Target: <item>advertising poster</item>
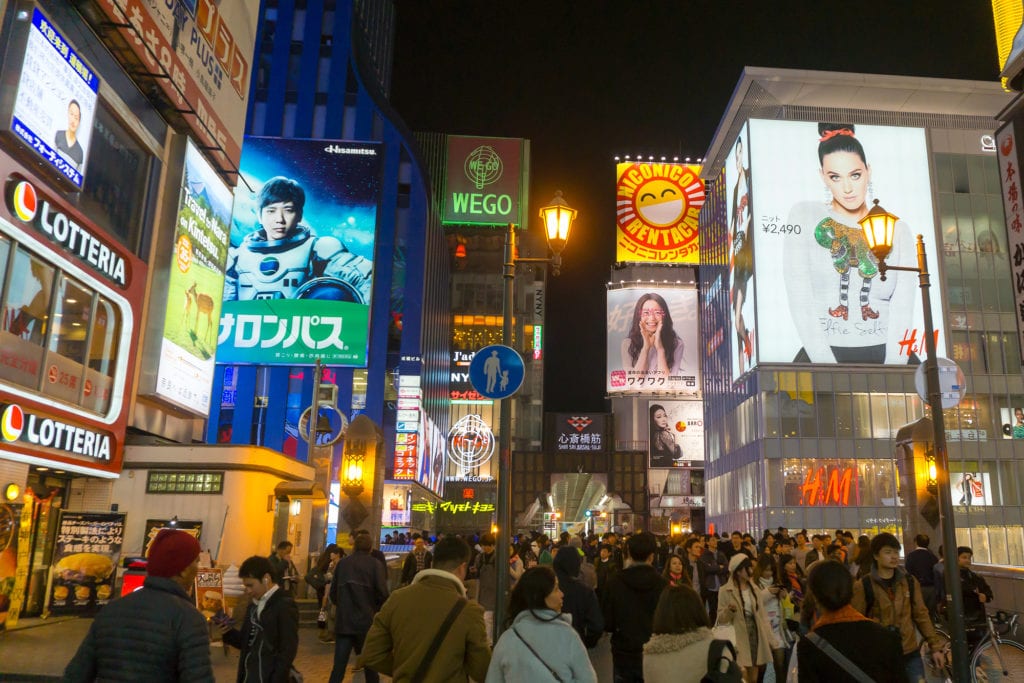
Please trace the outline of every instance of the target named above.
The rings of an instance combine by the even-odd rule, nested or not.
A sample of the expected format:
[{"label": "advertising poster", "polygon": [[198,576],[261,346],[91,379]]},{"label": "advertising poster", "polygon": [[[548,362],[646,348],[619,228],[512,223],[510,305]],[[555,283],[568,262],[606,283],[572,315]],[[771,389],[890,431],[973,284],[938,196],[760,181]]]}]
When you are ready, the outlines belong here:
[{"label": "advertising poster", "polygon": [[166,312],[156,390],[157,394],[200,415],[209,414],[216,347],[224,279],[223,271],[228,249],[232,193],[190,140],[186,148],[184,174],[177,216],[175,238],[168,285]]},{"label": "advertising poster", "polygon": [[993,505],[992,496],[992,491],[989,474],[980,472],[964,472],[950,471],[950,485],[953,504],[967,507],[976,506],[989,506]]},{"label": "advertising poster", "polygon": [[456,136],[448,136],[443,215],[443,223],[450,224],[505,225],[512,223],[525,228],[522,208],[526,205],[527,181],[525,170],[529,168],[529,142],[519,138],[491,138]]},{"label": "advertising poster", "polygon": [[1005,439],[1024,439],[1024,404],[1010,408],[1000,408],[1001,427],[1002,437]]},{"label": "advertising poster", "polygon": [[705,200],[705,186],[699,175],[700,167],[673,163],[655,163],[625,162],[616,165],[616,229],[617,260],[627,262],[684,263],[698,263],[700,259],[698,236],[698,217]]},{"label": "advertising poster", "polygon": [[553,417],[553,432],[550,437],[556,452],[577,453],[604,453],[608,451],[609,443],[605,436],[607,432],[607,415],[602,413],[578,414],[556,413]]},{"label": "advertising poster", "polygon": [[443,495],[444,487],[444,476],[446,448],[446,439],[429,415],[423,414],[420,424],[418,456],[418,467],[416,479],[419,483],[439,496]]},{"label": "advertising poster", "polygon": [[152,542],[160,531],[164,529],[174,529],[187,532],[195,536],[197,540],[201,541],[202,521],[176,521],[172,524],[172,520],[165,520],[147,519],[144,528],[143,551],[143,557],[148,556],[149,549]]},{"label": "advertising poster", "polygon": [[[845,121],[824,123],[753,120],[749,121],[753,195],[756,199],[751,230],[757,232],[754,277],[757,283],[758,358],[762,362],[784,363],[917,365],[924,356],[924,323],[917,273],[890,271],[882,282],[874,255],[868,249],[858,222],[877,199],[886,210],[898,216],[889,266],[917,267],[915,234],[924,235],[932,281],[931,295],[933,320],[941,326],[943,291],[938,273],[939,244],[936,240],[925,133],[923,129],[861,125]],[[937,355],[945,355],[946,334],[937,330]]]},{"label": "advertising poster", "polygon": [[377,143],[247,137],[242,160],[242,174],[253,193],[242,182],[236,186],[217,352],[217,363],[313,365],[318,357],[324,364],[361,367],[366,364],[374,252],[381,182],[382,146]]},{"label": "advertising poster", "polygon": [[49,609],[52,614],[80,614],[93,613],[110,601],[113,596],[113,585],[124,536],[125,515],[118,513],[76,513],[62,512],[54,548],[52,578],[50,592]]},{"label": "advertising poster", "polygon": [[100,81],[90,66],[74,51],[54,25],[37,8],[34,9],[13,111],[11,129],[17,137],[31,148],[61,176],[80,189],[83,185]]},{"label": "advertising poster", "polygon": [[608,290],[607,392],[612,393],[642,393],[646,394],[673,393],[698,394],[701,386],[697,300],[698,290],[653,286],[647,287],[629,287]]},{"label": "advertising poster", "polygon": [[1008,252],[1010,256],[1010,265],[1013,276],[1015,304],[1014,308],[1018,332],[1018,345],[1021,349],[1022,359],[1024,359],[1024,202],[1021,201],[1022,193],[1020,172],[1022,156],[1018,144],[1018,137],[1015,133],[1016,122],[1009,122],[996,132],[996,145],[1005,220],[1008,238]]},{"label": "advertising poster", "polygon": [[121,35],[149,73],[162,74],[154,80],[183,115],[202,144],[222,149],[231,165],[237,165],[241,151],[259,8],[259,4],[244,0],[99,0],[97,4]]},{"label": "advertising poster", "polygon": [[649,468],[682,467],[692,462],[704,460],[703,401],[677,401],[653,400],[648,402],[649,426]]},{"label": "advertising poster", "polygon": [[728,230],[728,275],[732,361],[732,379],[735,380],[758,364],[758,356],[756,329],[754,263],[754,233],[752,229],[752,194],[750,164],[750,143],[748,126],[744,125],[730,152],[724,168]]},{"label": "advertising poster", "polygon": [[223,580],[223,570],[219,568],[200,568],[196,575],[194,591],[197,609],[208,619],[224,611]]}]

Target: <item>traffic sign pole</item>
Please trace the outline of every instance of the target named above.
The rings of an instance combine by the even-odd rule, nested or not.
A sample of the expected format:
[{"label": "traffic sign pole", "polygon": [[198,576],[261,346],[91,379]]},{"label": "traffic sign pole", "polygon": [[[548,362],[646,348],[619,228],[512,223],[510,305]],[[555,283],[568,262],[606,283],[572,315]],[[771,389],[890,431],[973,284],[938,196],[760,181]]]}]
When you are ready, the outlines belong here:
[{"label": "traffic sign pole", "polygon": [[[510,521],[511,469],[511,397],[501,398],[500,409],[499,454],[497,492],[497,520],[496,549],[497,556],[496,597],[493,642],[497,642],[504,629],[508,591],[510,586],[510,548],[512,533]],[[508,223],[504,248],[504,263],[503,272],[504,284],[502,305],[503,315],[502,340],[504,345],[511,346],[514,293],[515,259],[515,227],[513,223]]]}]

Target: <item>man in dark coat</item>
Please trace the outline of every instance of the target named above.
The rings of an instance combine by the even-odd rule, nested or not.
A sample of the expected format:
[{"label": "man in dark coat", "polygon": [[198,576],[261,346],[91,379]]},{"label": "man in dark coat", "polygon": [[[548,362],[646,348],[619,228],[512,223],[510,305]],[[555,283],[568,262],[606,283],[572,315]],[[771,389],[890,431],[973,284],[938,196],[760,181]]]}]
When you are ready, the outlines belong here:
[{"label": "man in dark coat", "polygon": [[553,565],[563,597],[562,613],[572,615],[572,625],[587,648],[596,647],[604,629],[604,620],[595,591],[586,586],[579,577],[582,561],[582,557],[577,549],[570,545],[559,548],[553,560]]},{"label": "man in dark coat", "polygon": [[718,548],[718,537],[714,534],[706,534],[704,538],[705,542],[705,549],[700,559],[700,563],[704,568],[703,589],[701,593],[707,603],[710,621],[714,623],[717,617],[718,605],[718,595],[720,587],[728,580],[728,561],[723,553]]},{"label": "man in dark coat", "polygon": [[209,633],[206,621],[186,592],[194,583],[199,561],[200,545],[193,535],[179,530],[166,529],[159,532],[149,549],[146,579],[141,589],[111,602],[98,613],[87,634],[64,673],[64,681],[74,683],[99,680],[130,683],[139,681],[160,682],[214,682],[214,677],[210,657]]},{"label": "man in dark coat", "polygon": [[287,683],[298,647],[298,610],[295,602],[276,582],[275,573],[268,558],[260,556],[253,556],[244,561],[239,569],[239,576],[252,602],[247,609],[244,622],[240,630],[222,626],[224,642],[241,650],[237,678],[238,683]]},{"label": "man in dark coat", "polygon": [[630,537],[625,543],[630,564],[611,578],[606,586],[602,604],[605,621],[605,630],[612,634],[611,641],[615,683],[641,683],[643,679],[643,645],[650,639],[654,612],[661,593],[667,583],[666,579],[657,572],[652,565],[656,551],[656,543],[652,534],[645,532]]},{"label": "man in dark coat", "polygon": [[290,541],[284,540],[277,544],[275,551],[268,558],[276,576],[275,580],[280,589],[292,597],[295,597],[298,580],[298,571],[291,559],[293,545]]},{"label": "man in dark coat", "polygon": [[425,569],[431,568],[433,563],[433,556],[431,552],[426,549],[426,541],[421,536],[415,535],[413,542],[413,550],[407,554],[403,563],[401,574],[401,585],[403,586],[411,584],[416,574]]},{"label": "man in dark coat", "polygon": [[[371,555],[372,541],[369,534],[356,534],[354,541],[354,552],[339,561],[335,569],[330,596],[337,608],[334,666],[330,678],[330,683],[339,683],[343,680],[352,649],[358,654],[362,653],[366,635],[373,621],[374,616],[388,597],[387,581],[384,567]],[[369,667],[364,672],[366,683],[378,683],[379,675]]]}]

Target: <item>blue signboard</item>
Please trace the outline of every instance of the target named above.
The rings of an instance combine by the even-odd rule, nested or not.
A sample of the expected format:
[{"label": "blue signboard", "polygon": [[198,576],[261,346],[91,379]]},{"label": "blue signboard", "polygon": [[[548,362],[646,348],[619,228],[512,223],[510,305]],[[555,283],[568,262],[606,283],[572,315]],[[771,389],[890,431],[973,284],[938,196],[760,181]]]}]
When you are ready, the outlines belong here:
[{"label": "blue signboard", "polygon": [[99,80],[89,65],[75,52],[57,29],[38,9],[34,9],[10,125],[12,132],[79,189],[83,186],[99,86]]},{"label": "blue signboard", "polygon": [[469,367],[469,379],[475,390],[487,398],[500,399],[514,395],[522,385],[525,373],[524,363],[520,355],[511,347],[500,345],[490,345],[477,351]]}]

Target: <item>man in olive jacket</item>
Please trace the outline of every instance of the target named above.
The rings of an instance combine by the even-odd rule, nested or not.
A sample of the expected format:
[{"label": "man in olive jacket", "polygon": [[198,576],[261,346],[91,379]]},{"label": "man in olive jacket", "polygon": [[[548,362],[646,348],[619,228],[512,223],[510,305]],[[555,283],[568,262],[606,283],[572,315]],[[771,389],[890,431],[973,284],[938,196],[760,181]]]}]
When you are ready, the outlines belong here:
[{"label": "man in olive jacket", "polygon": [[432,658],[422,683],[442,683],[464,681],[471,676],[476,682],[485,680],[491,656],[485,627],[482,607],[474,602],[466,603],[438,648],[431,652],[431,645],[442,624],[457,602],[467,599],[463,583],[471,553],[468,544],[459,537],[445,537],[434,546],[433,567],[417,573],[411,584],[393,592],[375,617],[366,639],[360,663],[364,666],[391,677],[395,683],[411,681],[424,659]]},{"label": "man in olive jacket", "polygon": [[64,681],[74,683],[99,680],[117,682],[214,682],[210,653],[210,638],[205,618],[196,608],[186,591],[193,583],[198,569],[200,546],[194,536],[183,531],[166,529],[159,532],[149,549],[146,579],[141,589],[111,602],[98,613],[86,636],[64,673]]}]

